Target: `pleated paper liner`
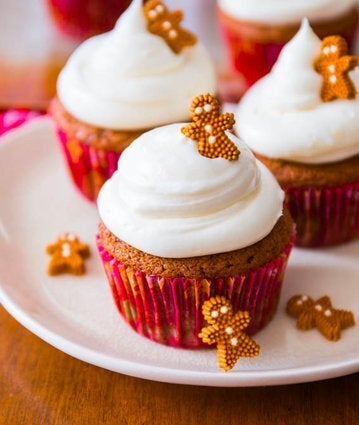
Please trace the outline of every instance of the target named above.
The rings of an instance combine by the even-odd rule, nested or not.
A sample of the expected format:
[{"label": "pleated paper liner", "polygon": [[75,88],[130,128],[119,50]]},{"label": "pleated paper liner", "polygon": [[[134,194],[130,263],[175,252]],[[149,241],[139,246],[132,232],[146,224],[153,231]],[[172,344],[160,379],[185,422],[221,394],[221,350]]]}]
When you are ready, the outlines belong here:
[{"label": "pleated paper liner", "polygon": [[306,247],[322,247],[346,242],[354,239],[359,238],[359,182],[356,182],[335,187],[319,188],[312,187],[300,188],[286,188],[286,200],[287,206],[297,227],[297,234],[296,245]]},{"label": "pleated paper liner", "polygon": [[74,138],[68,137],[66,133],[60,129],[56,130],[67,162],[69,171],[74,183],[81,193],[90,201],[96,201],[100,190],[103,185],[113,174],[117,169],[117,165],[121,152],[110,151],[89,145]]},{"label": "pleated paper liner", "polygon": [[180,348],[200,348],[204,346],[198,335],[203,326],[202,308],[203,302],[215,295],[223,295],[231,301],[235,310],[248,310],[252,319],[248,330],[248,334],[253,334],[263,328],[272,318],[277,308],[285,271],[294,240],[294,235],[290,242],[279,256],[262,266],[252,270],[245,274],[229,277],[220,277],[211,279],[174,277],[169,278],[158,275],[149,275],[143,272],[129,268],[109,254],[104,248],[99,237],[97,239],[98,248],[116,305],[123,318],[140,334],[156,342]]}]

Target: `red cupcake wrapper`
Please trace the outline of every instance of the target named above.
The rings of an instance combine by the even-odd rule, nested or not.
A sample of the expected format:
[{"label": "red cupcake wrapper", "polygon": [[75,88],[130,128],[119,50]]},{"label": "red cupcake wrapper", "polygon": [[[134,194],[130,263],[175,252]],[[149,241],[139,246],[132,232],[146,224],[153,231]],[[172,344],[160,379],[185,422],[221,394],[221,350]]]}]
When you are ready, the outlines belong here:
[{"label": "red cupcake wrapper", "polygon": [[359,237],[359,182],[334,187],[318,188],[313,187],[299,188],[286,188],[286,203],[296,224],[297,234],[296,245],[306,247],[319,247],[343,243],[355,239]]},{"label": "red cupcake wrapper", "polygon": [[119,311],[126,321],[140,334],[154,341],[175,347],[188,348],[201,348],[205,346],[198,336],[204,324],[202,313],[202,306],[204,302],[214,295],[222,295],[231,301],[235,310],[242,310],[249,311],[252,320],[248,329],[249,335],[257,332],[269,322],[275,313],[279,299],[283,278],[287,263],[294,241],[294,236],[281,255],[264,265],[245,274],[231,277],[206,279],[190,279],[178,277],[169,278],[158,275],[148,275],[141,271],[134,271],[115,259],[106,251],[98,236],[97,241],[99,251],[115,302]]},{"label": "red cupcake wrapper", "polygon": [[57,131],[60,142],[67,161],[68,167],[74,183],[82,194],[90,201],[96,201],[99,192],[104,183],[110,178],[117,169],[117,165],[121,152],[110,151],[94,147],[84,143],[74,138],[69,138],[65,132],[59,129]]},{"label": "red cupcake wrapper", "polygon": [[265,44],[246,37],[233,31],[229,28],[222,26],[221,31],[229,53],[229,57],[233,68],[240,73],[248,87],[252,85],[258,80],[270,72],[272,67],[278,58],[279,54],[285,43],[269,43]]},{"label": "red cupcake wrapper", "polygon": [[112,29],[121,13],[129,6],[131,0],[47,0],[47,4],[52,17],[60,31],[67,35],[77,38],[83,39]]},{"label": "red cupcake wrapper", "polygon": [[[226,24],[226,18],[220,20],[220,29],[228,51],[231,64],[236,71],[242,76],[249,87],[262,77],[269,73],[272,67],[277,60],[281,50],[289,40],[278,40],[278,42],[265,42],[249,36],[242,32],[240,20],[237,25],[230,24]],[[333,33],[343,36],[347,41],[350,47],[354,46],[356,31],[356,21],[354,26],[352,23],[345,31],[339,31],[333,27]],[[331,32],[325,35],[332,35]]]}]

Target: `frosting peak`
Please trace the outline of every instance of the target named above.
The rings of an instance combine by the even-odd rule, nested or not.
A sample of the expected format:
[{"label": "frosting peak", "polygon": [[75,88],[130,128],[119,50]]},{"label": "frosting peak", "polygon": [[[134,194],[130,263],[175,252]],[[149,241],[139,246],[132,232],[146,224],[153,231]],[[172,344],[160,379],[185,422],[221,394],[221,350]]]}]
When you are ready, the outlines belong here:
[{"label": "frosting peak", "polygon": [[68,111],[81,121],[101,127],[117,130],[139,130],[187,119],[188,115],[188,105],[193,97],[200,92],[216,92],[216,81],[214,68],[209,56],[201,44],[186,48],[178,54],[174,53],[162,38],[147,31],[146,20],[143,14],[142,0],[134,0],[129,8],[120,18],[112,31],[89,39],[80,46],[73,54],[59,76],[57,87],[59,99]]},{"label": "frosting peak", "polygon": [[[345,100],[340,99],[326,103],[321,100],[321,92],[323,77],[315,71],[314,64],[320,53],[321,41],[313,32],[307,20],[304,20],[298,33],[284,48],[271,72],[255,84],[246,94],[240,102],[237,113],[240,118],[240,124],[235,128],[240,137],[244,138],[253,150],[268,157],[277,158],[306,163],[322,163],[339,161],[359,153],[359,99]],[[357,71],[353,71],[350,75],[356,75]]]},{"label": "frosting peak", "polygon": [[231,251],[248,246],[262,239],[270,233],[278,219],[282,214],[284,195],[275,179],[265,167],[257,161],[246,145],[228,132],[228,137],[240,148],[241,154],[237,161],[229,161],[223,158],[208,159],[198,152],[196,143],[182,134],[181,129],[184,124],[174,124],[159,128],[143,134],[126,149],[120,158],[118,170],[103,187],[98,198],[98,208],[102,220],[112,233],[134,247],[150,254],[165,257],[178,258],[198,256]]},{"label": "frosting peak", "polygon": [[299,31],[295,36],[283,49],[271,73],[271,85],[268,84],[269,94],[274,103],[282,110],[307,109],[311,108],[321,103],[320,94],[320,90],[322,82],[322,77],[313,69],[313,62],[320,52],[321,42],[310,26],[308,20],[304,19]]},{"label": "frosting peak", "polygon": [[132,0],[131,6],[123,13],[121,18],[116,22],[114,29],[115,32],[120,31],[124,35],[129,34],[133,34],[134,29],[136,33],[143,33],[147,32],[146,27],[146,21],[145,17],[143,13],[138,13],[142,11],[143,4],[143,0]]}]

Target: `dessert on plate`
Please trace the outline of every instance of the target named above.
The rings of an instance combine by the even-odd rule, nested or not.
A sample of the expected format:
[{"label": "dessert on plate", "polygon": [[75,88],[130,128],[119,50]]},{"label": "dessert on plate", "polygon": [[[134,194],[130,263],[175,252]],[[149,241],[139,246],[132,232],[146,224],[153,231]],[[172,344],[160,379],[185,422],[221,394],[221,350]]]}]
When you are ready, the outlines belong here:
[{"label": "dessert on plate", "polygon": [[354,43],[358,21],[357,0],[218,0],[219,19],[223,35],[233,66],[244,78],[245,82],[249,86],[268,73],[275,62],[281,49],[295,34],[299,29],[302,18],[307,17],[312,24],[314,30],[320,38],[336,33],[343,36],[352,47]]},{"label": "dessert on plate", "polygon": [[289,213],[283,206],[284,194],[273,175],[231,131],[234,123],[233,114],[221,114],[218,102],[211,94],[195,97],[191,107],[192,122],[167,125],[142,134],[120,156],[118,169],[102,188],[98,198],[98,206],[101,219],[97,240],[99,250],[117,307],[124,318],[137,332],[157,342],[177,347],[196,348],[204,346],[199,334],[204,325],[202,310],[204,302],[215,296],[226,297],[236,311],[247,311],[251,318],[248,333],[253,334],[265,326],[275,314],[288,257],[293,244],[293,223]]},{"label": "dessert on plate", "polygon": [[297,244],[303,246],[323,246],[341,243],[359,237],[359,100],[357,94],[359,84],[358,59],[348,54],[345,40],[339,36],[330,36],[321,41],[310,27],[308,21],[304,20],[301,29],[293,39],[286,45],[272,71],[249,90],[239,104],[237,112],[238,121],[236,133],[243,138],[256,155],[273,173],[286,193],[287,205],[297,226]]},{"label": "dessert on plate", "polygon": [[162,125],[188,120],[188,105],[193,97],[199,92],[216,91],[216,81],[214,67],[208,53],[194,35],[182,27],[181,22],[183,17],[181,11],[169,11],[162,1],[150,0],[144,6],[141,0],[134,0],[128,10],[121,16],[113,30],[85,41],[73,54],[60,74],[57,85],[57,97],[53,100],[50,110],[56,124],[60,140],[75,184],[85,196],[91,200],[95,200],[102,185],[115,171],[120,154],[129,144],[146,130]]}]

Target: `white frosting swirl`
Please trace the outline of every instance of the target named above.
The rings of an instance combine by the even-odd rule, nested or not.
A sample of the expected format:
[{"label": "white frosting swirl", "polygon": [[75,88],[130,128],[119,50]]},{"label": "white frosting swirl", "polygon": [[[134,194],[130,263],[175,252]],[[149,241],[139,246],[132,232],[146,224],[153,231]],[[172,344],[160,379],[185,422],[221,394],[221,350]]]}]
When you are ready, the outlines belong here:
[{"label": "white frosting swirl", "polygon": [[65,108],[78,119],[90,124],[105,128],[117,130],[126,130],[143,129],[188,119],[188,107],[193,97],[203,92],[216,92],[216,80],[214,67],[204,47],[199,43],[192,47],[185,48],[180,54],[175,54],[162,38],[147,31],[142,9],[142,0],[134,0],[130,7],[121,17],[112,31],[89,39],[75,51],[60,74],[57,86],[58,96]]},{"label": "white frosting swirl", "polygon": [[300,22],[302,18],[306,16],[312,20],[323,20],[335,18],[343,14],[356,4],[356,0],[218,0],[219,6],[226,13],[239,19],[250,20],[260,22],[285,23],[296,23]]},{"label": "white frosting swirl", "polygon": [[[238,106],[236,131],[254,151],[271,158],[277,158],[304,163],[323,163],[339,161],[350,157],[359,154],[359,99],[347,100],[337,100],[325,103],[321,99],[320,94],[322,82],[322,77],[313,69],[313,63],[320,51],[321,42],[311,29],[307,20],[303,20],[301,29],[297,34],[283,49],[280,56],[271,73],[255,84],[245,95]],[[355,70],[350,74],[359,88],[358,79],[359,73]]]},{"label": "white frosting swirl", "polygon": [[269,234],[282,214],[284,195],[274,177],[265,166],[258,162],[245,144],[232,135],[228,135],[241,151],[238,161],[229,161],[223,158],[209,159],[200,155],[195,142],[185,137],[181,132],[182,124],[173,124],[153,130],[142,135],[125,150],[120,159],[118,170],[103,187],[98,198],[98,207],[101,218],[110,231],[130,245],[150,254],[163,257],[178,258],[191,257],[231,251],[252,245]]}]

